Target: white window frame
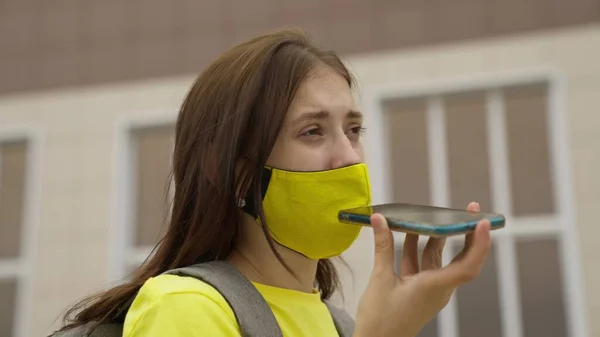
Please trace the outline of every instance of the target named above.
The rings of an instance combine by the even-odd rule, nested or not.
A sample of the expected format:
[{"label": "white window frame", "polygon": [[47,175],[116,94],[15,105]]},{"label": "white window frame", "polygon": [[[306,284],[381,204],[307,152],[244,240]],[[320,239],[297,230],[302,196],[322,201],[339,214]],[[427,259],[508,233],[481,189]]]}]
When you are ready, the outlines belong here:
[{"label": "white window frame", "polygon": [[[42,142],[42,134],[40,130],[29,125],[0,126],[0,145],[16,141],[27,141],[27,159],[23,211],[20,254],[19,258],[9,259],[0,259],[0,279],[7,278],[17,278],[16,308],[14,312],[13,331],[13,337],[25,337],[29,335],[34,302],[35,267],[36,245],[36,234],[39,221],[41,193],[40,189],[42,166],[41,162]],[[2,156],[0,152],[0,162]]]},{"label": "white window frame", "polygon": [[[362,104],[366,111],[367,124],[373,131],[365,135],[365,153],[372,177],[373,203],[391,202],[393,189],[386,182],[391,167],[389,162],[382,105],[383,100],[416,97],[430,97],[427,110],[431,182],[431,193],[434,205],[449,206],[449,194],[443,107],[437,97],[446,93],[461,91],[477,91],[486,90],[488,96],[486,100],[487,128],[491,176],[491,190],[494,202],[493,209],[506,210],[507,225],[505,229],[493,233],[494,247],[497,253],[500,309],[504,336],[522,337],[523,333],[515,251],[515,239],[526,237],[556,237],[560,250],[566,328],[570,336],[587,337],[588,331],[582,265],[572,261],[582,261],[580,255],[579,232],[576,219],[569,147],[569,137],[565,103],[566,81],[562,73],[555,69],[540,68],[480,74],[406,83],[385,83],[365,86],[362,91]],[[541,83],[548,83],[548,126],[551,177],[554,182],[554,202],[556,214],[550,217],[532,217],[518,219],[523,224],[516,224],[510,209],[510,182],[505,135],[505,114],[501,92],[493,90],[499,87]],[[439,315],[438,337],[458,337],[457,303],[454,296],[450,303]],[[446,249],[443,260],[448,261],[456,252]],[[395,233],[396,244],[403,244],[403,235]],[[549,226],[547,221],[552,221],[556,226]]]},{"label": "white window frame", "polygon": [[142,112],[117,119],[115,125],[115,148],[113,161],[114,167],[112,188],[113,194],[113,221],[110,229],[108,278],[110,282],[120,282],[127,274],[128,267],[142,263],[150,254],[154,247],[135,247],[134,242],[135,229],[134,214],[136,207],[134,195],[136,176],[135,150],[132,135],[135,130],[160,126],[172,125],[176,123],[178,111],[174,109],[162,109]]}]

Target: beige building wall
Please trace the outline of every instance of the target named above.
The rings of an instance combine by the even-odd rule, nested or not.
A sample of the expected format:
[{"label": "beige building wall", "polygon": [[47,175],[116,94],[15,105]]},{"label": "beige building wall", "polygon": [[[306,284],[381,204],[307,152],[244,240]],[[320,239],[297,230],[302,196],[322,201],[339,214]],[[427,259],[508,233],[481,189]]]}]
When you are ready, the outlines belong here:
[{"label": "beige building wall", "polygon": [[[387,84],[408,86],[412,83],[443,81],[471,76],[497,75],[503,73],[547,69],[562,73],[566,82],[566,118],[571,170],[576,206],[577,239],[581,255],[589,336],[600,336],[600,324],[593,317],[600,317],[600,266],[597,262],[599,255],[595,238],[600,234],[596,219],[597,206],[600,201],[600,180],[596,174],[600,169],[600,117],[596,110],[599,103],[600,81],[600,68],[592,61],[600,58],[600,26],[592,25],[584,28],[524,35],[512,38],[499,38],[416,49],[399,53],[392,52],[353,58],[349,61],[363,90]],[[347,290],[347,304],[351,310],[356,307],[360,294],[367,284],[372,260],[372,237],[369,231],[364,230],[358,242],[346,254],[346,260],[354,266],[354,285]],[[366,148],[369,149],[369,137],[380,130],[369,129],[366,138]]]},{"label": "beige building wall", "polygon": [[[38,196],[33,196],[38,205],[39,214],[33,218],[35,239],[32,304],[26,318],[28,329],[22,336],[41,336],[57,326],[56,318],[66,306],[87,293],[105,286],[112,268],[111,254],[122,249],[114,246],[114,234],[118,229],[115,198],[118,192],[119,163],[115,154],[118,146],[116,132],[119,121],[131,116],[171,118],[192,81],[192,77],[180,77],[141,83],[132,83],[0,98],[0,134],[32,129],[39,135],[41,176]],[[600,336],[600,323],[591,318],[600,316],[600,268],[595,240],[600,234],[596,221],[595,212],[600,201],[600,136],[600,116],[596,113],[600,88],[600,68],[591,60],[600,60],[600,25],[592,25],[587,27],[513,37],[476,41],[379,54],[356,56],[349,60],[362,88],[383,83],[409,83],[416,81],[453,78],[474,73],[494,73],[544,67],[557,69],[563,73],[567,82],[567,103],[570,153],[577,212],[577,236],[581,254],[589,336]],[[365,229],[357,242],[344,256],[353,268],[353,277],[346,276],[346,305],[353,314],[360,296],[367,283],[372,264],[372,235]]]},{"label": "beige building wall", "polygon": [[57,327],[59,314],[71,303],[89,293],[104,287],[109,279],[109,255],[116,249],[110,239],[114,230],[116,181],[119,174],[116,170],[116,132],[118,120],[135,115],[165,115],[164,111],[174,111],[182,99],[193,78],[180,78],[173,80],[91,88],[83,90],[50,92],[40,95],[25,95],[0,99],[0,131],[16,133],[22,130],[34,129],[41,138],[41,179],[39,215],[35,224],[35,231],[33,304],[28,319],[29,330],[21,336],[41,336]]}]

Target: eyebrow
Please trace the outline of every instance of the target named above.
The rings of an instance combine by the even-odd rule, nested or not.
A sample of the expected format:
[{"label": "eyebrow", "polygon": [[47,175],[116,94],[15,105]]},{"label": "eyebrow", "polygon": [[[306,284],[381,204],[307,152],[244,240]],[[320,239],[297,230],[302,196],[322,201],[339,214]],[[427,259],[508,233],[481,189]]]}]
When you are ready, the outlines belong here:
[{"label": "eyebrow", "polygon": [[[330,113],[326,111],[320,111],[316,112],[312,112],[304,113],[299,117],[293,121],[293,125],[298,124],[310,120],[322,120],[328,118],[330,115]],[[364,117],[362,113],[358,111],[351,110],[346,114],[346,118],[353,119],[363,119]]]}]

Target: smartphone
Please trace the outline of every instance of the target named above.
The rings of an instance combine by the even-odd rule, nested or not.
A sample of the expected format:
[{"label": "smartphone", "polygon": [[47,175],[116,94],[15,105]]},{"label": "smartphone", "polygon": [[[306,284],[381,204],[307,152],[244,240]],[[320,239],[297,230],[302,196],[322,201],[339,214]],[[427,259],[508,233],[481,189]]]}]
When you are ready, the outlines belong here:
[{"label": "smartphone", "polygon": [[394,231],[417,234],[426,236],[439,237],[444,237],[465,234],[474,231],[477,223],[483,219],[488,219],[491,225],[492,230],[503,228],[505,225],[505,218],[502,214],[487,213],[431,206],[399,203],[390,203],[343,210],[339,211],[338,218],[339,222],[366,226],[370,226],[370,215],[377,213],[383,215],[387,220],[389,228]]}]

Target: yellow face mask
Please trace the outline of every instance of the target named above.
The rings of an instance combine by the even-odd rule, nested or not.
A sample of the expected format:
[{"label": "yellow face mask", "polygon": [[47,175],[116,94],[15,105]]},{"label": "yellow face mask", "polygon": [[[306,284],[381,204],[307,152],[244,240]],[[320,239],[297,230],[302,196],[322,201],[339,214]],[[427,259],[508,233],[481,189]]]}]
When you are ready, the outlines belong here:
[{"label": "yellow face mask", "polygon": [[286,171],[273,168],[266,168],[262,179],[267,189],[263,194],[263,208],[267,224],[272,237],[275,241],[284,246],[302,254],[311,259],[324,259],[340,255],[352,245],[362,228],[356,225],[343,224],[338,221],[338,214],[340,210],[370,205],[371,199],[371,190],[367,168],[365,164],[357,164],[327,171],[309,172]]}]

